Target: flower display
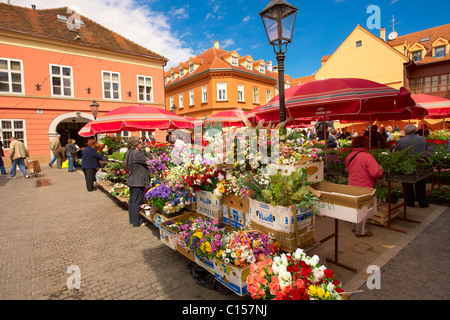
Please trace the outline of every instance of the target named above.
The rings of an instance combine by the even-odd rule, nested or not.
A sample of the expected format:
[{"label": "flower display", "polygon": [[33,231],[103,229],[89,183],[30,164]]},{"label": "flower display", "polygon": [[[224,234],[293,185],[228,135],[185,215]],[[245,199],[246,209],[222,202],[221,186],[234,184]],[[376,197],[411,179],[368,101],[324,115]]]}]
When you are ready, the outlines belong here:
[{"label": "flower display", "polygon": [[[206,190],[204,191],[214,192],[217,187],[219,183],[225,179],[225,173],[223,169],[219,169],[217,166],[204,163],[204,165],[187,165],[188,173],[181,177],[186,181],[187,185],[195,191]],[[218,186],[222,189],[219,191],[224,191],[221,186]],[[223,194],[223,192],[220,193]]]},{"label": "flower display", "polygon": [[253,299],[268,300],[342,300],[341,294],[343,291],[341,283],[335,278],[335,274],[324,266],[319,264],[319,258],[315,255],[312,257],[307,256],[302,249],[298,249],[293,253],[283,254],[272,257],[261,255],[258,260],[250,266],[250,273],[247,278],[248,289]]},{"label": "flower display", "polygon": [[184,189],[174,189],[170,187],[165,184],[159,184],[154,187],[148,190],[145,195],[145,199],[149,202],[148,203],[156,207],[160,211],[168,214],[178,212],[190,204],[190,190]]},{"label": "flower display", "polygon": [[227,235],[227,239],[225,247],[221,250],[217,252],[216,257],[226,263],[241,267],[246,267],[255,262],[256,262],[260,255],[271,256],[280,252],[280,244],[274,240],[274,236],[271,234],[263,234],[257,231],[249,231],[240,229],[242,230],[233,231]]}]

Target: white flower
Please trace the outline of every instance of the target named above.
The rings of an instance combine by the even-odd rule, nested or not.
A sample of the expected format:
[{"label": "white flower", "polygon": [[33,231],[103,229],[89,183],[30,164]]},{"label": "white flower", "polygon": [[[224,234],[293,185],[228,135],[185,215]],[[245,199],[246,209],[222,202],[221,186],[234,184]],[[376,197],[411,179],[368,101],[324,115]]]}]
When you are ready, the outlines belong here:
[{"label": "white flower", "polygon": [[300,260],[301,259],[303,254],[303,250],[300,248],[298,248],[294,253],[294,255],[293,255],[296,260]]},{"label": "white flower", "polygon": [[310,260],[310,264],[311,266],[315,266],[319,263],[320,259],[317,255],[314,255]]},{"label": "white flower", "polygon": [[335,290],[335,286],[330,282],[330,284],[329,282],[326,288],[327,291],[333,292]]}]

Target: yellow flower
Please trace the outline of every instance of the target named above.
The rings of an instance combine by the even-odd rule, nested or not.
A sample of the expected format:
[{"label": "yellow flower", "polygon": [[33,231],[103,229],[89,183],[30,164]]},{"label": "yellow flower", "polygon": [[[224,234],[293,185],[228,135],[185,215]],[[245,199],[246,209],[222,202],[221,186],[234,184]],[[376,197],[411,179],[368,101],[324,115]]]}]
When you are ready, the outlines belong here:
[{"label": "yellow flower", "polygon": [[308,157],[306,156],[308,155],[303,154],[300,156],[302,160]]},{"label": "yellow flower", "polygon": [[324,295],[325,294],[325,290],[319,287],[318,289],[317,287],[317,296],[321,299]]},{"label": "yellow flower", "polygon": [[331,297],[330,293],[331,292],[327,291],[324,296],[324,299],[330,299]]},{"label": "yellow flower", "polygon": [[317,292],[316,287],[314,285],[310,285],[308,289],[309,295],[311,296],[315,296]]}]

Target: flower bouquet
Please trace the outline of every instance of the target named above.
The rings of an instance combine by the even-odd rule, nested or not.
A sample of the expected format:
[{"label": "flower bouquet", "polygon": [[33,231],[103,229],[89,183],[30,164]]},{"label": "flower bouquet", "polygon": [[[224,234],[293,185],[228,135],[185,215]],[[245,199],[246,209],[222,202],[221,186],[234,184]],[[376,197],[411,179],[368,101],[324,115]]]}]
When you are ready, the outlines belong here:
[{"label": "flower bouquet", "polygon": [[167,215],[177,213],[183,209],[190,204],[190,191],[182,189],[173,189],[168,186],[164,184],[159,184],[154,187],[148,190],[146,194],[145,193],[145,198],[148,202],[150,204],[158,209],[160,213]]},{"label": "flower bouquet", "polygon": [[112,196],[116,196],[124,198],[129,198],[130,194],[130,191],[128,186],[124,184],[120,183],[116,183],[109,191],[109,192]]},{"label": "flower bouquet", "polygon": [[320,265],[318,256],[309,257],[304,253],[302,249],[297,249],[293,254],[283,254],[272,257],[261,255],[258,261],[254,263],[250,266],[250,273],[247,278],[248,289],[253,299],[266,300],[341,300],[342,296],[339,294],[343,292],[341,283],[335,278],[333,271],[328,269],[324,266]]}]

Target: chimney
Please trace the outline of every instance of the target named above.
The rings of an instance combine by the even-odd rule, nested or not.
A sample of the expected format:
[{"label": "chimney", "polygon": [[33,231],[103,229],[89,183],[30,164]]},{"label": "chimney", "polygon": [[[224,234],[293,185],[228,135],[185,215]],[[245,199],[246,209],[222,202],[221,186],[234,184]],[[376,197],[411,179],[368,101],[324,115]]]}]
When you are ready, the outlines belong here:
[{"label": "chimney", "polygon": [[380,30],[380,38],[384,41],[386,41],[386,30],[383,26]]},{"label": "chimney", "polygon": [[272,65],[272,61],[268,61],[267,64],[267,70],[271,72],[273,71]]},{"label": "chimney", "polygon": [[215,42],[214,40],[214,49],[215,47],[218,51],[220,48],[219,43],[220,42],[216,40]]},{"label": "chimney", "polygon": [[36,10],[36,5],[32,4],[31,6],[33,10]]}]

